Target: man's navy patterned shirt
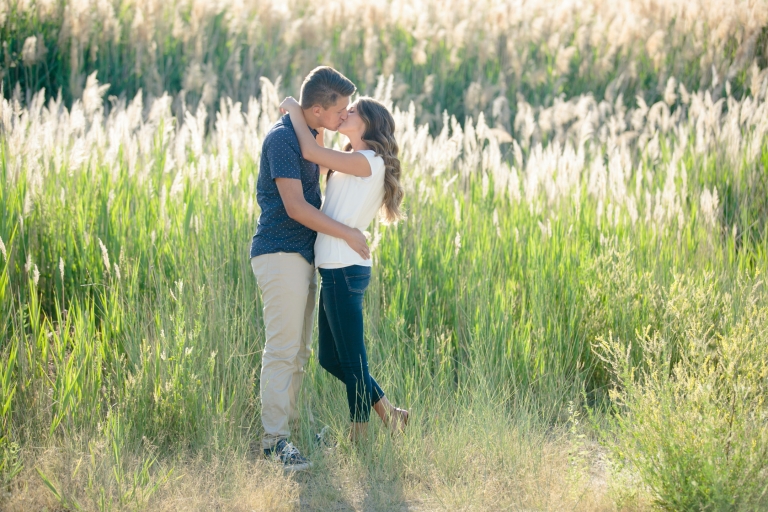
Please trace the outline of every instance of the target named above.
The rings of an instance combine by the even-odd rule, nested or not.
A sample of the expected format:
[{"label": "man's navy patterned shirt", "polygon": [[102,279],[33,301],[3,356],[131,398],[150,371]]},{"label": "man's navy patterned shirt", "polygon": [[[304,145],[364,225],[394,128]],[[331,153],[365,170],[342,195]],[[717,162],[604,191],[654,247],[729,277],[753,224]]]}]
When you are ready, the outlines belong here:
[{"label": "man's navy patterned shirt", "polygon": [[[300,254],[312,265],[314,261],[314,246],[317,234],[316,232],[289,217],[278,190],[275,178],[288,178],[301,180],[305,200],[311,205],[319,209],[322,201],[319,183],[319,168],[317,164],[308,161],[303,158],[296,134],[288,115],[284,115],[269,131],[263,142],[257,186],[257,201],[261,210],[256,233],[252,240],[250,257],[279,252],[291,252]],[[317,135],[317,131],[312,130],[313,135]]]}]

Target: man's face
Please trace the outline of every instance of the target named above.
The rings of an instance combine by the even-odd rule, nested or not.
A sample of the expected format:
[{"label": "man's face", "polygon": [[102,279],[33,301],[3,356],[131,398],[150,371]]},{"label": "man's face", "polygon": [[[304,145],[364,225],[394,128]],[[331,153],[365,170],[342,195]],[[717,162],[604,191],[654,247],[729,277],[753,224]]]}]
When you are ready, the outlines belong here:
[{"label": "man's face", "polygon": [[317,117],[319,125],[328,130],[337,131],[339,127],[347,117],[347,111],[350,101],[350,97],[341,97],[337,100],[336,104],[327,109],[317,105],[313,107],[313,114]]}]

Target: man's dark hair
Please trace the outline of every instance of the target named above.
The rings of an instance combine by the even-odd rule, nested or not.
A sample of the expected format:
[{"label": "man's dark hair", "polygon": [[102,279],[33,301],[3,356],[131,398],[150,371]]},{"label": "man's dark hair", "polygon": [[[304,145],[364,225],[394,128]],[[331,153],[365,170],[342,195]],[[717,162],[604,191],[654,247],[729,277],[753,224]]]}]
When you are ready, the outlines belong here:
[{"label": "man's dark hair", "polygon": [[302,108],[308,109],[315,105],[319,105],[326,109],[332,107],[340,97],[350,97],[356,90],[355,85],[341,73],[329,66],[319,66],[311,71],[304,80],[301,87],[300,102]]}]

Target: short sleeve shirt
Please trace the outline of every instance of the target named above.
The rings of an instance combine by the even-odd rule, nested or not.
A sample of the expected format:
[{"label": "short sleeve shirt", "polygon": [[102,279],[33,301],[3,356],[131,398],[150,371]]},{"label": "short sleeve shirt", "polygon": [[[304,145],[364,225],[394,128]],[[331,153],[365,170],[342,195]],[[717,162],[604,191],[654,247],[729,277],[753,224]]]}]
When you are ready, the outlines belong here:
[{"label": "short sleeve shirt", "polygon": [[[289,217],[275,182],[275,178],[286,178],[301,180],[305,200],[319,210],[322,200],[319,183],[319,168],[317,164],[308,161],[303,158],[295,131],[288,115],[284,115],[269,131],[263,142],[257,185],[257,201],[261,209],[256,232],[252,240],[250,257],[279,252],[300,253],[312,265],[314,261],[314,244],[318,233]],[[318,134],[312,130],[314,136]]]}]

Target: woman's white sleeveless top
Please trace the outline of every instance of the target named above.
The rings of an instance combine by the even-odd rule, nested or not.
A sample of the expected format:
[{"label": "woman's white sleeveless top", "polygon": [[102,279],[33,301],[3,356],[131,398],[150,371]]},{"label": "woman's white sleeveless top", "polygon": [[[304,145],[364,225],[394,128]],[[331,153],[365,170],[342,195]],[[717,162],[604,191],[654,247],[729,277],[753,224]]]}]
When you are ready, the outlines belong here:
[{"label": "woman's white sleeveless top", "polygon": [[[320,210],[333,219],[345,225],[365,231],[373,220],[383,203],[384,189],[385,165],[383,159],[371,150],[357,151],[368,159],[372,173],[370,177],[361,177],[335,172],[327,182],[325,198]],[[316,268],[339,268],[354,265],[371,266],[371,260],[365,260],[351,248],[344,240],[318,233],[314,248]]]}]

